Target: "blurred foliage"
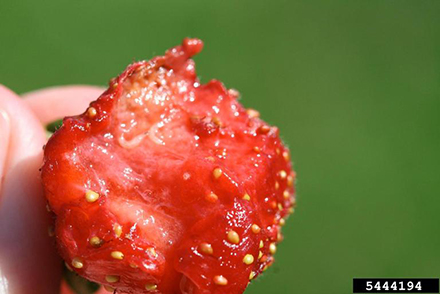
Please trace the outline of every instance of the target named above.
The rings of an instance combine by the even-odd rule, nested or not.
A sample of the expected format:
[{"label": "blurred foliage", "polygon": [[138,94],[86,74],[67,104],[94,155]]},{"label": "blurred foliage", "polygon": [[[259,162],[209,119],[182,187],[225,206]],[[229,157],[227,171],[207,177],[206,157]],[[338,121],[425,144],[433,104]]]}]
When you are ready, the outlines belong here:
[{"label": "blurred foliage", "polygon": [[260,110],[264,119],[280,127],[283,138],[290,145],[298,176],[299,207],[285,229],[286,239],[280,246],[276,264],[261,278],[253,283],[245,293],[308,293],[351,293],[351,278],[356,277],[424,277],[438,276],[440,272],[440,212],[439,177],[440,151],[440,1],[374,0],[365,1],[221,0],[204,1],[156,0],[51,0],[39,1],[0,1],[0,82],[20,93],[48,86],[68,84],[104,84],[134,60],[147,59],[180,42],[186,36],[203,38],[206,48],[196,59],[199,74],[203,82],[216,77],[227,85],[240,90],[243,104]]}]

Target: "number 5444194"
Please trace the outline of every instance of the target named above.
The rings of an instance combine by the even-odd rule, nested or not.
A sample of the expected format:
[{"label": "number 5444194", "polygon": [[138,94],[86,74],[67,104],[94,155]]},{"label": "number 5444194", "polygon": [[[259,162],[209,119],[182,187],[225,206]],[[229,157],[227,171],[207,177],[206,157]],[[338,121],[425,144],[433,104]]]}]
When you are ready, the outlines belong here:
[{"label": "number 5444194", "polygon": [[415,283],[411,281],[405,282],[402,281],[398,282],[388,283],[388,281],[386,281],[382,283],[378,280],[374,285],[372,281],[367,281],[366,286],[366,290],[369,291],[375,290],[379,291],[383,290],[388,291],[410,291],[414,289],[420,291],[422,290],[421,283],[420,281],[415,284]]}]

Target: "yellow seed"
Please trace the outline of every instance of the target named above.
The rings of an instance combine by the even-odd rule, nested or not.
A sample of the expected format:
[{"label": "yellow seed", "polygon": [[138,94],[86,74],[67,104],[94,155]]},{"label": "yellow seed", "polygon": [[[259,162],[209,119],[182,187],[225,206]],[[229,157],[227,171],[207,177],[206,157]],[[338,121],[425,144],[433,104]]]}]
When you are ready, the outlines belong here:
[{"label": "yellow seed", "polygon": [[261,259],[263,255],[262,251],[259,251],[259,254],[258,259]]},{"label": "yellow seed", "polygon": [[109,292],[114,293],[115,289],[115,288],[105,285],[104,284],[104,289]]},{"label": "yellow seed", "polygon": [[214,277],[214,280],[213,278],[215,284],[222,286],[226,286],[228,284],[228,280],[223,276],[222,275],[218,275]]},{"label": "yellow seed", "polygon": [[48,234],[51,238],[52,237],[55,235],[55,230],[53,225],[50,225],[48,228]]},{"label": "yellow seed", "polygon": [[254,146],[256,147],[253,147],[253,151],[257,153],[259,153],[261,151],[259,147],[258,146]]},{"label": "yellow seed", "polygon": [[201,243],[199,246],[199,250],[200,252],[208,255],[212,255],[213,253],[213,249],[211,244],[205,243]]},{"label": "yellow seed", "polygon": [[209,192],[208,196],[207,194],[205,198],[208,202],[214,203],[218,200],[218,196],[215,194],[211,192],[210,194]]},{"label": "yellow seed", "polygon": [[132,268],[138,268],[138,266],[136,264],[132,263],[131,263],[128,265]]},{"label": "yellow seed", "polygon": [[114,224],[113,229],[117,237],[120,237],[122,234],[122,229],[121,225],[117,224]]},{"label": "yellow seed", "polygon": [[287,175],[286,171],[282,170],[279,172],[279,174],[281,179],[286,179]]},{"label": "yellow seed", "polygon": [[269,251],[272,255],[276,253],[277,249],[277,248],[275,243],[271,243],[269,247]]},{"label": "yellow seed", "polygon": [[278,148],[276,148],[276,154],[279,155],[280,153],[280,149]]},{"label": "yellow seed", "polygon": [[289,161],[290,160],[290,156],[288,152],[286,151],[283,152],[283,159],[284,157],[285,161]]},{"label": "yellow seed", "polygon": [[283,197],[286,199],[288,199],[290,196],[290,194],[288,190],[285,190],[283,193]]},{"label": "yellow seed", "polygon": [[247,265],[249,265],[253,263],[254,262],[254,258],[253,255],[249,254],[246,254],[244,258],[243,257],[243,262]]},{"label": "yellow seed", "polygon": [[111,257],[115,259],[122,260],[124,258],[124,254],[122,252],[118,251],[114,251],[112,252],[111,253]]},{"label": "yellow seed", "polygon": [[289,208],[289,213],[292,214],[294,213],[294,209],[293,208]]},{"label": "yellow seed", "polygon": [[258,234],[261,230],[261,229],[257,224],[253,224],[251,227],[251,229],[254,234]]},{"label": "yellow seed", "polygon": [[275,189],[278,190],[279,188],[279,184],[277,180],[275,183]]},{"label": "yellow seed", "polygon": [[295,172],[291,172],[291,174],[287,176],[287,180],[286,181],[287,187],[293,187],[296,182],[296,174],[293,173]]},{"label": "yellow seed", "polygon": [[243,197],[242,199],[249,201],[250,199],[250,195],[246,193]]},{"label": "yellow seed", "polygon": [[277,235],[277,241],[280,242],[283,240],[283,235],[279,232]]},{"label": "yellow seed", "polygon": [[91,238],[90,237],[89,243],[94,247],[100,247],[102,245],[103,241],[103,240],[96,236],[95,236]]},{"label": "yellow seed", "polygon": [[290,187],[292,187],[293,183],[293,178],[294,180],[293,176],[289,175],[287,178],[287,185]]},{"label": "yellow seed", "polygon": [[283,205],[280,203],[279,202],[277,206],[280,211],[283,210]]},{"label": "yellow seed", "polygon": [[148,283],[145,285],[145,289],[151,291],[152,291],[157,289],[157,285],[155,284]]},{"label": "yellow seed", "polygon": [[267,264],[266,267],[265,265],[262,271],[265,272],[268,268]]},{"label": "yellow seed", "polygon": [[107,275],[105,278],[107,282],[111,283],[115,283],[119,281],[120,277],[116,275]]},{"label": "yellow seed", "polygon": [[228,232],[227,238],[230,243],[237,244],[240,242],[240,238],[237,232],[236,232],[232,230]]},{"label": "yellow seed", "polygon": [[255,278],[256,274],[254,271],[251,271],[250,275],[249,276],[249,280],[251,280]]},{"label": "yellow seed", "polygon": [[248,110],[246,111],[250,118],[256,118],[260,116],[260,114],[257,110],[249,108],[250,109],[246,109]]},{"label": "yellow seed", "polygon": [[92,118],[92,117],[96,116],[97,112],[95,108],[93,107],[89,107],[87,111],[87,115]]},{"label": "yellow seed", "polygon": [[264,243],[263,240],[260,240],[259,247],[260,249],[264,247]]},{"label": "yellow seed", "polygon": [[264,125],[260,127],[259,127],[258,131],[263,134],[266,134],[271,130],[269,126],[265,125]]},{"label": "yellow seed", "polygon": [[285,219],[283,218],[281,218],[279,222],[280,227],[281,226],[284,226],[285,224]]},{"label": "yellow seed", "polygon": [[293,208],[296,207],[296,203],[297,205],[296,200],[293,196],[291,199],[291,203]]},{"label": "yellow seed", "polygon": [[72,263],[71,263],[73,267],[77,268],[78,269],[83,268],[83,262],[81,258],[77,257],[75,257],[74,259],[73,257]]},{"label": "yellow seed", "polygon": [[91,190],[87,190],[85,194],[86,201],[90,203],[94,202],[99,199],[99,194]]},{"label": "yellow seed", "polygon": [[219,168],[215,168],[213,171],[213,175],[215,179],[221,178],[220,177],[222,174],[223,173],[221,169]]}]

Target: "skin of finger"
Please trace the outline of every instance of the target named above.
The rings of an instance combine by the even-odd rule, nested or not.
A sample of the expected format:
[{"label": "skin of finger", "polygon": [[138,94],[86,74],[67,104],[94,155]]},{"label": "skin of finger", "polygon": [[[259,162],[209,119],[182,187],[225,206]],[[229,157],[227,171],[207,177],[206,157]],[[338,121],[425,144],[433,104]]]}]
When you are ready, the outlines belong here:
[{"label": "skin of finger", "polygon": [[47,124],[58,119],[68,116],[77,115],[84,112],[91,101],[95,100],[104,92],[105,88],[96,86],[73,85],[71,86],[61,86],[43,89],[27,93],[22,95],[25,100],[25,102],[32,110],[37,117],[43,124]]},{"label": "skin of finger", "polygon": [[40,123],[33,113],[18,96],[0,84],[0,109],[9,122],[9,144],[0,146],[2,153],[6,152],[6,158],[1,177],[3,183],[0,194],[0,278],[7,286],[6,294],[19,294],[38,293],[53,294],[58,293],[61,274],[61,261],[57,255],[53,240],[48,235],[48,227],[51,222],[51,218],[45,207],[46,202],[43,195],[38,168],[42,165],[42,147],[45,143],[45,133]]}]

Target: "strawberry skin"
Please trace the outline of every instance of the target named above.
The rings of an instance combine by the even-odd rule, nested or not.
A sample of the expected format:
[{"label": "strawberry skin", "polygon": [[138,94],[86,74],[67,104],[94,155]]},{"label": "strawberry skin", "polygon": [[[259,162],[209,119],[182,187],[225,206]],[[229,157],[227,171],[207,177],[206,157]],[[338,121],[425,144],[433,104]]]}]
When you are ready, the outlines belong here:
[{"label": "strawberry skin", "polygon": [[181,45],[167,51],[165,55],[130,65],[120,76],[112,80],[108,89],[81,115],[64,119],[62,127],[53,135],[45,147],[42,177],[46,196],[51,209],[56,216],[55,233],[59,250],[66,263],[78,274],[119,293],[207,294],[212,293],[242,294],[247,285],[273,263],[277,243],[282,239],[281,228],[295,204],[294,189],[295,174],[292,170],[288,150],[279,138],[278,130],[259,119],[257,110],[245,109],[238,101],[238,92],[225,88],[221,82],[214,80],[202,85],[196,77],[194,63],[191,57],[201,51],[203,44],[199,39],[185,39]]}]

